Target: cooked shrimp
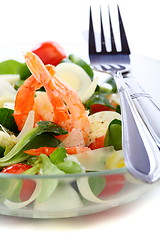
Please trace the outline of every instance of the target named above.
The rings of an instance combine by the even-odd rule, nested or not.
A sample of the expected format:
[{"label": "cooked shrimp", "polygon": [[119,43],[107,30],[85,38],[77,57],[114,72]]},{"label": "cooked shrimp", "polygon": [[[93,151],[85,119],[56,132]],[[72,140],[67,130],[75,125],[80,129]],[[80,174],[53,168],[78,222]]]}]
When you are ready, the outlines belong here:
[{"label": "cooked shrimp", "polygon": [[42,91],[38,91],[40,92],[36,93],[36,97],[34,99],[34,104],[33,109],[35,113],[35,122],[37,122],[41,120],[42,121],[53,121],[53,118],[54,116],[52,104],[51,104],[49,99],[47,93]]},{"label": "cooked shrimp", "polygon": [[[25,56],[26,63],[30,70],[32,74],[32,78],[34,79],[32,89],[32,94],[30,93],[32,97],[31,104],[29,104],[29,107],[24,104],[20,107],[17,107],[19,99],[24,98],[24,93],[27,99],[29,98],[25,92],[29,89],[25,87],[20,88],[19,93],[17,96],[15,107],[15,111],[14,115],[15,119],[20,118],[22,123],[27,114],[28,110],[34,109],[37,116],[43,120],[51,120],[60,125],[69,132],[76,130],[83,134],[84,144],[87,142],[90,129],[90,123],[86,112],[84,106],[80,100],[76,92],[69,86],[63,82],[59,79],[55,77],[55,72],[53,66],[49,66],[45,67],[41,60],[37,56],[31,52],[27,52]],[[37,107],[40,100],[35,100],[33,96],[35,94],[35,90],[37,90],[37,86],[41,87],[42,86],[45,88],[47,96],[50,101],[50,107],[48,103],[50,111],[54,114],[49,114],[43,113],[42,109]],[[22,127],[18,125],[20,129]]]},{"label": "cooked shrimp", "polygon": [[16,96],[14,111],[14,117],[17,125],[20,131],[22,129],[27,118],[28,114],[31,110],[33,110],[34,103],[34,99],[35,91],[41,87],[41,84],[37,82],[35,78],[32,76],[30,76],[19,89]]}]

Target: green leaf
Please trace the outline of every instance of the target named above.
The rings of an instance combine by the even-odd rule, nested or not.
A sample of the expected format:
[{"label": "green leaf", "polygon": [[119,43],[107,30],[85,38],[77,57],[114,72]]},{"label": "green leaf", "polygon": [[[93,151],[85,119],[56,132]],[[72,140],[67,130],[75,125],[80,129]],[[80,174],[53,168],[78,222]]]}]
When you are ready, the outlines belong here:
[{"label": "green leaf", "polygon": [[31,74],[26,64],[25,63],[21,63],[17,61],[13,60],[5,60],[7,61],[0,62],[0,74],[19,74],[21,79],[23,79],[23,80],[29,77]]},{"label": "green leaf", "polygon": [[117,93],[117,86],[115,81],[114,78],[110,77],[109,79],[105,79],[107,80],[102,83],[104,84],[98,85],[97,86],[96,91],[102,93],[110,94],[113,93]]},{"label": "green leaf", "polygon": [[52,163],[56,165],[60,164],[60,163],[64,162],[64,158],[67,156],[66,151],[66,149],[62,147],[60,147],[58,148],[49,155],[51,156],[49,156]]},{"label": "green leaf", "polygon": [[101,85],[97,85],[96,90],[96,92],[105,93],[107,94],[105,95],[110,94],[112,93],[112,89],[108,87],[110,86],[105,86],[105,83]]},{"label": "green leaf", "polygon": [[19,193],[22,186],[22,183],[21,179],[7,178],[1,178],[0,181],[0,202],[4,201],[6,198],[10,200],[11,199],[17,200],[18,199],[19,201]]},{"label": "green leaf", "polygon": [[0,157],[3,157],[4,156],[5,148],[4,149],[1,145],[0,148]]},{"label": "green leaf", "polygon": [[61,127],[61,126],[54,123],[55,122],[47,121],[40,121],[42,122],[37,122],[37,124],[39,128],[40,131],[43,132],[47,132],[54,133],[54,135],[61,135],[69,133]]},{"label": "green leaf", "polygon": [[77,163],[73,161],[69,160],[68,160],[64,162],[63,162],[59,164],[58,163],[58,168],[62,171],[68,174],[77,173],[81,173],[82,171],[81,166]]},{"label": "green leaf", "polygon": [[89,180],[89,184],[91,189],[95,196],[97,196],[101,193],[105,186],[105,182],[106,184],[105,178],[101,177],[90,177]]},{"label": "green leaf", "polygon": [[106,96],[106,94],[97,92],[95,92],[87,101],[85,104],[86,108],[87,108],[89,109],[91,105],[96,104],[100,104],[111,108],[115,110],[115,109],[110,103]]},{"label": "green leaf", "polygon": [[65,148],[61,147],[60,147],[55,150],[55,151],[50,154],[50,158],[51,162],[57,166],[60,170],[66,173],[78,173],[82,172],[81,166],[77,163],[71,160],[67,160],[65,161],[63,160],[67,157],[67,153]]},{"label": "green leaf", "polygon": [[30,141],[29,142],[23,149],[23,151],[28,150],[33,148],[35,149],[41,147],[57,147],[60,143],[61,141],[54,137],[52,134],[48,133],[41,133],[41,134],[36,136]]},{"label": "green leaf", "polygon": [[83,68],[86,73],[88,74],[91,79],[93,79],[94,74],[92,69],[91,69],[90,65],[89,65],[82,59],[72,54],[69,55],[69,60],[74,63],[78,65]]},{"label": "green leaf", "polygon": [[117,105],[116,109],[116,113],[117,111],[120,115],[121,113],[121,109],[120,105]]},{"label": "green leaf", "polygon": [[109,84],[112,86],[112,93],[116,93],[117,91],[117,86],[115,81],[114,78],[113,79],[112,77],[108,79],[107,82]]},{"label": "green leaf", "polygon": [[0,63],[0,74],[17,74],[18,72],[19,66],[20,68],[21,63],[18,62],[14,60],[7,60],[5,61],[4,61]]},{"label": "green leaf", "polygon": [[0,108],[0,124],[11,131],[12,131],[16,133],[18,132],[18,129],[13,116],[14,111],[12,109],[4,108]]},{"label": "green leaf", "polygon": [[[24,149],[25,146],[34,138],[44,132],[54,133],[52,134],[55,135],[65,134],[68,132],[61,127],[52,122],[45,121],[44,123],[43,121],[38,123],[38,126],[32,129],[24,135],[20,141],[12,148],[10,152],[6,154],[3,158],[0,159],[0,167],[2,162],[4,167],[4,162],[8,162],[8,161],[12,163],[11,159],[15,157],[18,153],[21,155],[21,153]],[[19,161],[18,158],[16,161],[20,162]],[[7,163],[6,163],[7,165],[9,164]]]},{"label": "green leaf", "polygon": [[[40,193],[37,198],[38,203],[39,202],[43,202],[47,200],[52,194],[56,188],[58,184],[58,179],[56,178],[48,178],[44,179],[43,179],[42,183],[42,187]],[[51,162],[49,158],[45,154],[41,154],[39,157],[42,162],[42,166],[41,171],[43,175],[64,175],[64,172],[60,170],[52,163]]]},{"label": "green leaf", "polygon": [[115,119],[109,124],[108,128],[105,138],[104,145],[105,147],[109,146],[113,146],[115,150],[121,150],[122,148],[122,130],[121,121],[117,119]]},{"label": "green leaf", "polygon": [[28,78],[30,75],[31,77],[31,73],[26,64],[27,63],[21,63],[18,68],[18,74],[19,74],[21,79],[24,80]]}]

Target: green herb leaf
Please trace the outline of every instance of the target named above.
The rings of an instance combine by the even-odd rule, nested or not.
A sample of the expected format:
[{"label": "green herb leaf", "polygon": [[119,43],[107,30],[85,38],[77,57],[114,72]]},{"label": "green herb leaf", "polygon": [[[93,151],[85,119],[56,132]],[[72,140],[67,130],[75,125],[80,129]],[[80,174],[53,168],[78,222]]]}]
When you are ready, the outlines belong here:
[{"label": "green herb leaf", "polygon": [[89,180],[89,184],[91,189],[95,196],[97,196],[101,193],[105,186],[105,178],[101,177],[90,177]]},{"label": "green herb leaf", "polygon": [[51,156],[49,156],[52,163],[58,166],[59,164],[64,162],[64,158],[67,156],[66,151],[66,149],[62,147],[60,147],[58,148],[49,155]]},{"label": "green herb leaf", "polygon": [[109,84],[112,86],[112,93],[116,93],[117,91],[117,86],[115,81],[114,78],[113,79],[112,77],[108,79],[107,82]]},{"label": "green herb leaf", "polygon": [[54,137],[52,134],[48,133],[41,133],[41,134],[34,137],[23,149],[23,151],[28,150],[34,148],[34,149],[42,147],[57,147],[60,143],[61,141]]},{"label": "green herb leaf", "polygon": [[0,148],[0,157],[3,157],[4,156],[5,148],[4,149],[1,145]]},{"label": "green herb leaf", "polygon": [[32,129],[24,135],[20,141],[12,148],[10,152],[7,153],[4,157],[0,159],[0,167],[2,162],[3,167],[5,161],[8,166],[8,160],[12,165],[12,158],[14,159],[15,156],[17,156],[17,158],[16,162],[20,162],[21,159],[18,159],[17,153],[18,154],[21,156],[21,154],[24,150],[26,145],[37,136],[43,133],[44,132],[52,133],[56,135],[65,134],[68,132],[61,127],[52,122],[44,121],[46,122],[39,122],[37,127],[36,127]]},{"label": "green herb leaf", "polygon": [[19,74],[21,79],[23,79],[23,80],[29,77],[31,74],[26,64],[25,63],[21,63],[17,61],[13,60],[5,60],[7,61],[0,62],[0,74]]},{"label": "green herb leaf", "polygon": [[115,150],[121,150],[122,148],[122,130],[121,121],[117,119],[115,119],[109,124],[108,128],[105,138],[104,145],[105,147],[109,146],[113,146]]},{"label": "green herb leaf", "polygon": [[20,63],[19,67],[18,68],[18,72],[20,76],[21,79],[24,80],[28,78],[31,74],[31,73],[26,64],[27,63]]},{"label": "green herb leaf", "polygon": [[[58,179],[56,178],[48,178],[44,179],[43,179],[42,183],[42,187],[40,193],[37,198],[38,203],[39,202],[43,202],[47,200],[52,194],[56,188],[58,184]],[[64,172],[60,170],[52,163],[51,164],[50,158],[45,155],[46,154],[41,154],[39,157],[42,162],[42,166],[41,171],[43,175],[64,175]]]},{"label": "green herb leaf", "polygon": [[18,74],[18,70],[20,65],[22,64],[14,60],[7,60],[5,61],[4,61],[0,63],[0,74]]},{"label": "green herb leaf", "polygon": [[53,122],[49,121],[40,121],[42,122],[37,122],[37,124],[39,128],[40,132],[47,132],[54,133],[54,135],[60,135],[67,134],[68,132],[62,128],[62,127],[58,125]]},{"label": "green herb leaf", "polygon": [[13,116],[14,111],[12,109],[4,108],[0,108],[0,124],[11,131],[12,131],[16,133],[18,132],[18,129]]},{"label": "green herb leaf", "polygon": [[62,171],[68,174],[77,173],[81,173],[82,171],[81,166],[77,163],[73,161],[69,160],[68,160],[64,162],[63,162],[59,164],[58,163],[58,168]]},{"label": "green herb leaf", "polygon": [[120,105],[117,105],[116,109],[116,113],[117,111],[120,115],[121,113],[121,109]]},{"label": "green herb leaf", "polygon": [[67,160],[65,161],[63,160],[67,157],[67,153],[65,148],[61,147],[60,147],[55,150],[55,151],[51,153],[50,158],[51,162],[57,166],[60,170],[66,173],[78,173],[82,172],[82,170],[80,164],[78,164],[78,163],[71,160]]},{"label": "green herb leaf", "polygon": [[96,104],[100,104],[105,106],[110,107],[110,108],[115,110],[115,108],[111,105],[109,101],[106,97],[106,94],[97,92],[95,92],[87,101],[85,104],[86,108],[87,108],[89,109],[91,105]]}]

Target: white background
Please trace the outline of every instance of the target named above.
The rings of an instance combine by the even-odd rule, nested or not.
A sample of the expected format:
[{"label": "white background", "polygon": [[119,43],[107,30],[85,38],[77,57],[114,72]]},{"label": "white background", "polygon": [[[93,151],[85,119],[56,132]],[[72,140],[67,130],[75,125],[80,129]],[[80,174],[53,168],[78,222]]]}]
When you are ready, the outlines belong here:
[{"label": "white background", "polygon": [[[134,202],[121,207],[100,213],[88,216],[68,219],[48,220],[25,219],[13,217],[9,217],[0,215],[0,234],[6,239],[89,239],[126,239],[159,239],[160,231],[160,188],[156,188],[151,192],[147,194],[140,199]],[[89,4],[98,5],[99,1],[78,0],[73,1],[69,0],[64,1],[60,0],[31,0],[25,1],[21,0],[0,0],[0,46],[8,44],[15,44],[16,48],[23,43],[33,47],[35,43],[37,43],[48,40],[53,40],[62,43],[69,43],[86,45],[86,41],[85,37],[88,29],[88,12]],[[159,0],[120,0],[116,3],[119,3],[132,53],[150,57],[160,60],[160,11]],[[115,5],[116,1],[113,0],[109,2]],[[105,5],[108,1],[103,1],[102,4]],[[0,58],[3,57],[0,51]],[[6,53],[9,57],[9,52]]]}]

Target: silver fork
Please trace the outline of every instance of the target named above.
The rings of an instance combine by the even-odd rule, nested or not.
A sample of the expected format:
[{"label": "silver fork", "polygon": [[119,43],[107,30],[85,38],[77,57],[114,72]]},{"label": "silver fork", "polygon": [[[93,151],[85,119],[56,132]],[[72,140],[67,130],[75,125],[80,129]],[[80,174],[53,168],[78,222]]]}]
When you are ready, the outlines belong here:
[{"label": "silver fork", "polygon": [[[120,30],[120,34],[122,49],[119,53],[116,49],[116,46],[114,38],[111,20],[109,8],[108,9],[110,30],[111,40],[111,51],[107,51],[103,27],[101,8],[100,10],[101,32],[101,50],[100,52],[96,50],[95,36],[94,31],[92,16],[92,11],[90,7],[89,39],[89,54],[90,62],[94,69],[104,72],[110,73],[114,78],[116,82],[120,97],[121,105],[122,123],[122,127],[123,149],[125,161],[127,167],[130,172],[135,176],[146,182],[153,182],[160,178],[160,153],[159,148],[157,145],[157,139],[154,138],[156,134],[157,122],[152,130],[150,128],[151,123],[148,121],[145,104],[147,103],[142,99],[147,99],[147,102],[152,105],[153,111],[160,115],[159,110],[150,99],[135,82],[131,80],[126,83],[122,75],[123,72],[128,71],[130,64],[130,51],[127,40],[122,20],[118,5],[118,10],[119,22]],[[136,102],[134,103],[132,98],[135,98]],[[151,121],[152,123],[155,121]]]}]

